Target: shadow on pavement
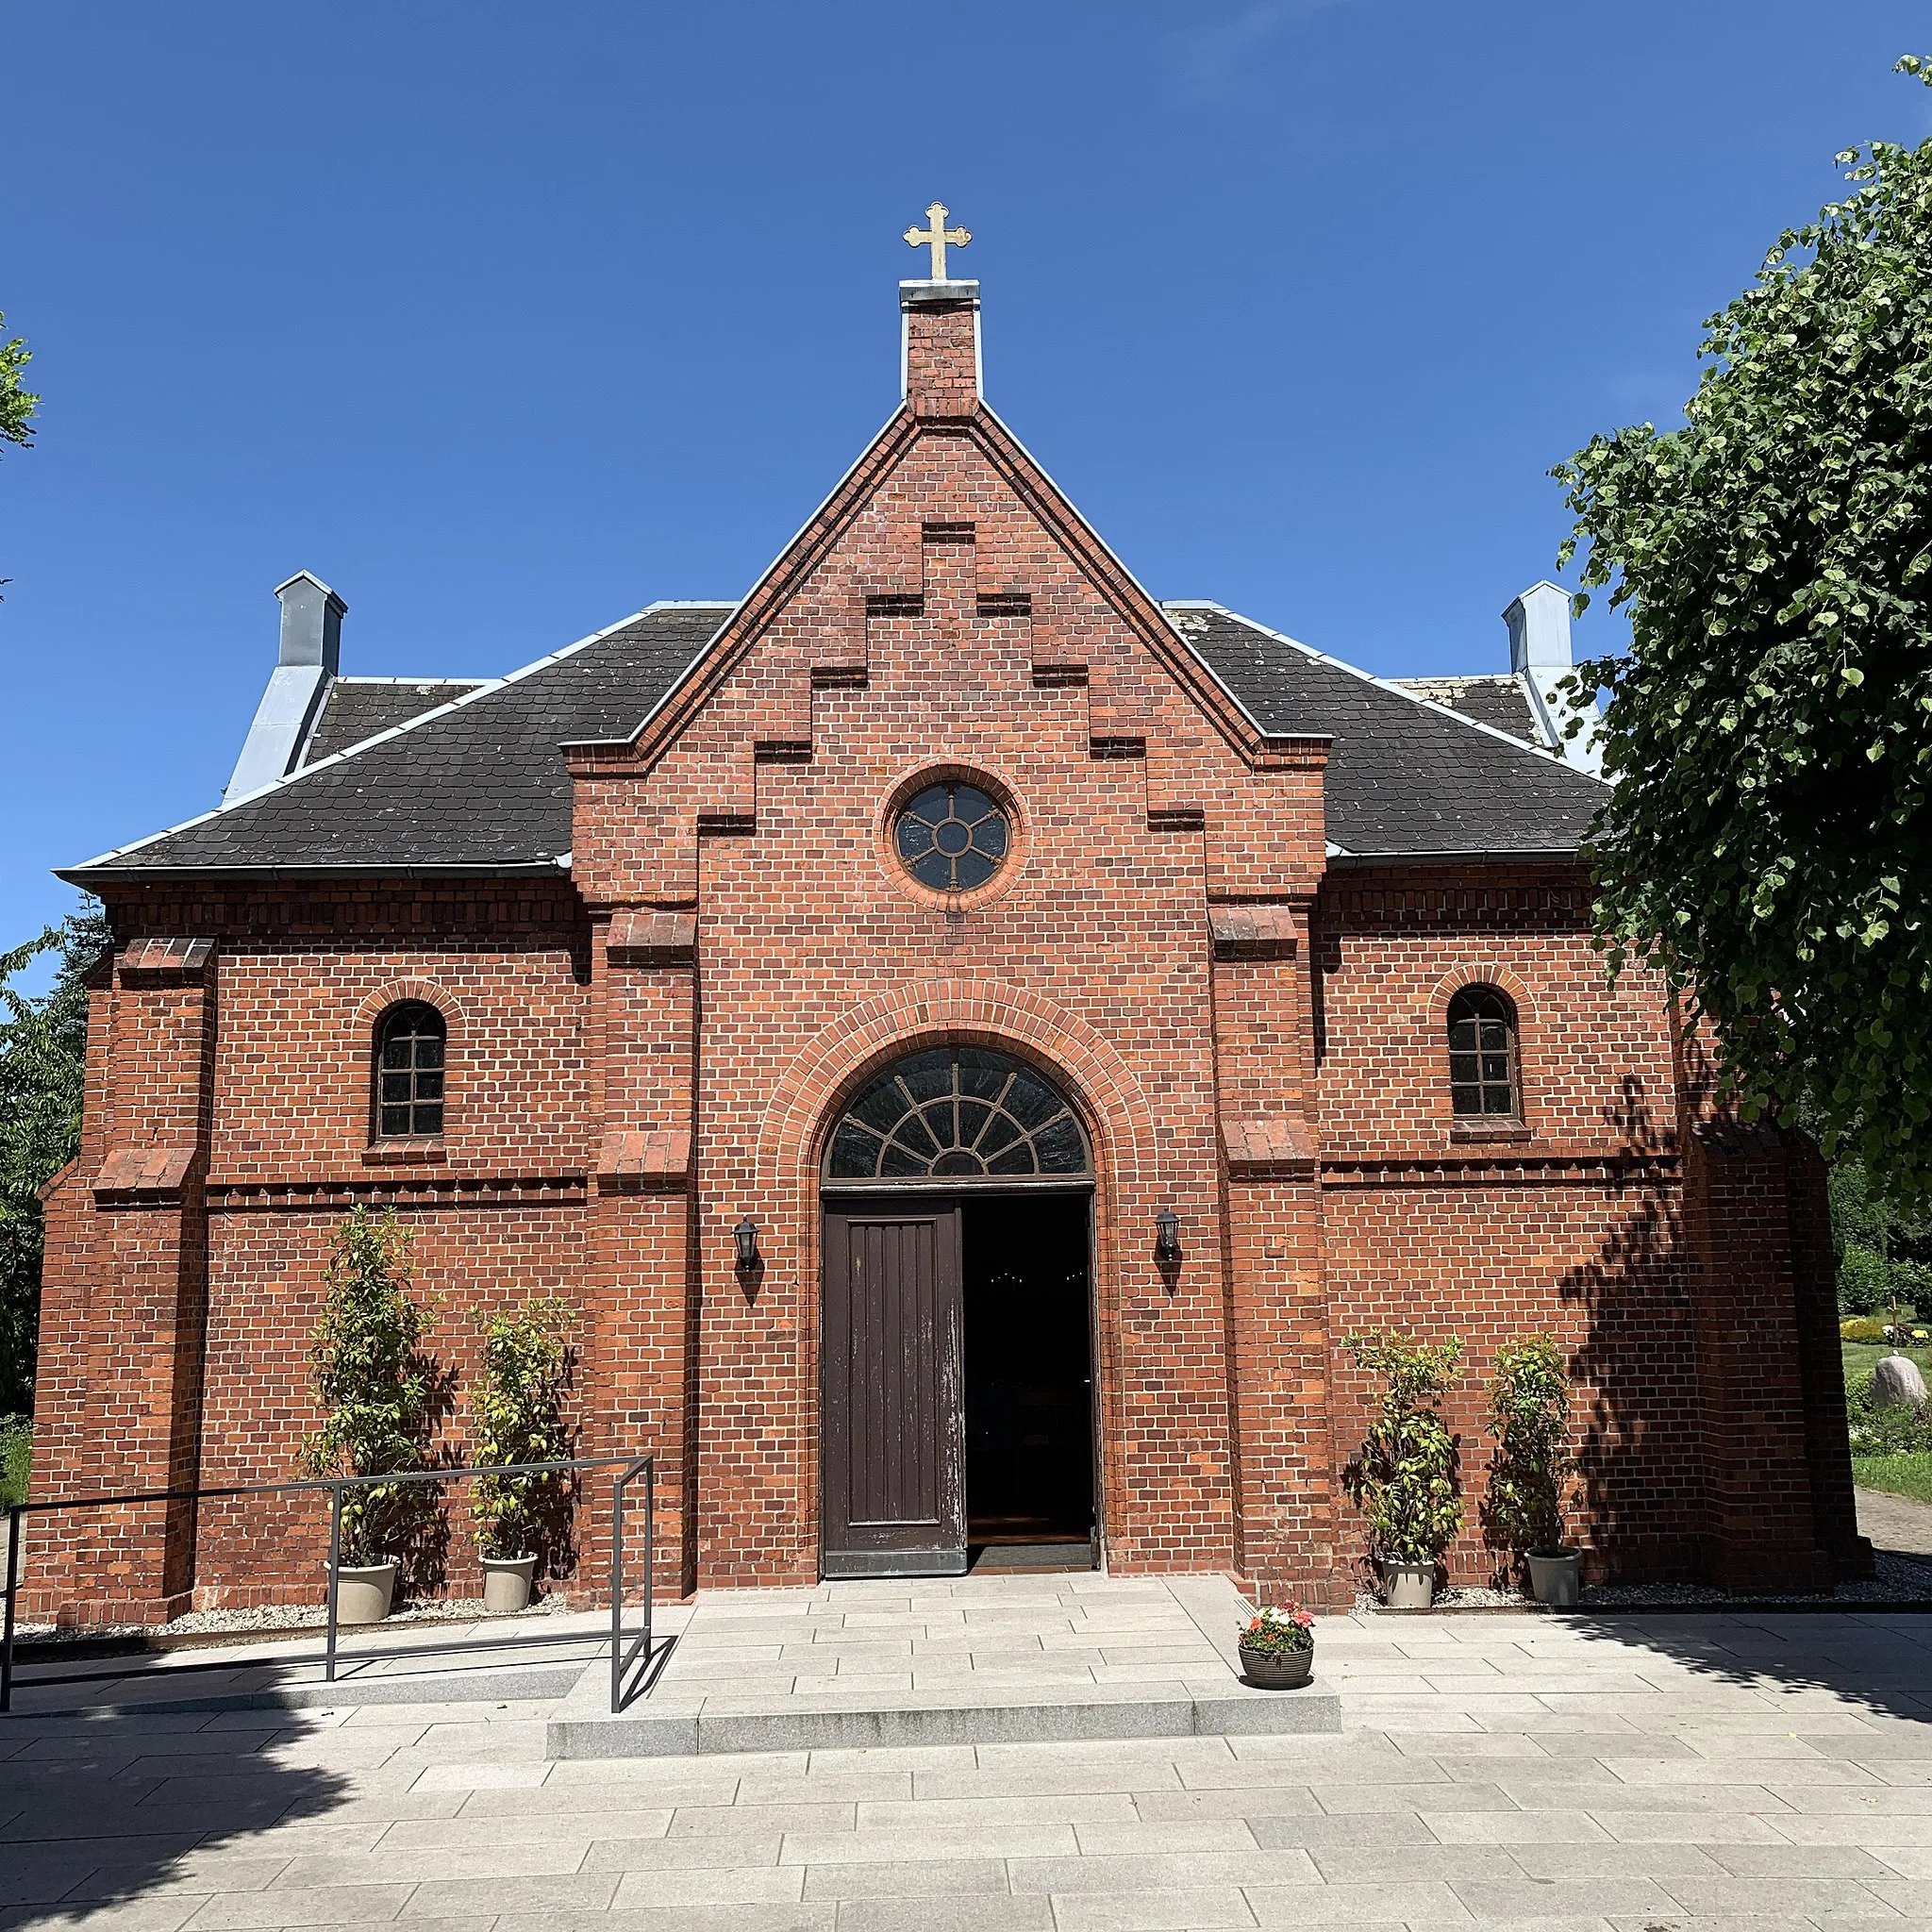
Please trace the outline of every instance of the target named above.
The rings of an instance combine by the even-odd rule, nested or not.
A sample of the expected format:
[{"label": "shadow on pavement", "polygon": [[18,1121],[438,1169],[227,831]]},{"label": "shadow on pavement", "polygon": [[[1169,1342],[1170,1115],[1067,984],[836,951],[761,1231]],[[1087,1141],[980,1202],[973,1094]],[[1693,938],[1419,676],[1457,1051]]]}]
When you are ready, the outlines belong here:
[{"label": "shadow on pavement", "polygon": [[1589,1625],[1630,1653],[1648,1651],[1715,1685],[1757,1691],[1773,1707],[1789,1700],[1789,1730],[1803,1735],[1806,1717],[1822,1709],[1820,1699],[1798,1694],[1822,1692],[1849,1701],[1859,1715],[1932,1725],[1932,1614],[1894,1613],[1861,1615],[1855,1610],[1808,1612],[1699,1612],[1594,1613]]},{"label": "shadow on pavement", "polygon": [[16,1711],[0,1719],[0,1924],[7,1932],[170,1892],[187,1895],[217,1887],[196,1883],[196,1866],[219,1860],[225,1870],[222,1890],[264,1885],[291,1853],[263,1854],[259,1876],[244,1876],[252,1835],[276,1824],[324,1820],[351,1795],[347,1778],[313,1765],[279,1762],[278,1741],[294,1757],[312,1751],[299,1719],[278,1712],[163,1712],[120,1717]]},{"label": "shadow on pavement", "polygon": [[1932,1567],[1932,1506],[1889,1492],[1863,1489],[1856,1490],[1858,1530],[1871,1541],[1875,1552],[1924,1567]]}]

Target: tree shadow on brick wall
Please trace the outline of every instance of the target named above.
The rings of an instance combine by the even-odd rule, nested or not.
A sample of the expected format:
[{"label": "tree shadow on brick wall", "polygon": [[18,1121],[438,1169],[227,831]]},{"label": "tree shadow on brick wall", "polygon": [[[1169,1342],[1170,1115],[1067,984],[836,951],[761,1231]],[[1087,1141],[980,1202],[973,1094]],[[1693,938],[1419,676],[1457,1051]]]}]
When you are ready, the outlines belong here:
[{"label": "tree shadow on brick wall", "polygon": [[[355,1794],[347,1777],[312,1764],[280,1760],[313,1754],[312,1734],[290,1712],[159,1712],[116,1718],[16,1711],[0,1719],[0,1920],[8,1929],[74,1921],[139,1901],[156,1924],[177,1924],[195,1908],[194,1893],[247,1890],[257,1896],[291,1855],[261,1835],[278,1824],[322,1823]],[[209,1876],[218,1864],[230,1868],[225,1877]],[[272,1914],[252,1923],[278,1924]]]},{"label": "tree shadow on brick wall", "polygon": [[1704,1502],[1702,1469],[1695,1437],[1697,1375],[1690,1288],[1681,1251],[1680,1196],[1670,1141],[1657,1124],[1641,1078],[1628,1074],[1604,1121],[1624,1152],[1607,1177],[1614,1222],[1591,1258],[1564,1272],[1556,1285],[1563,1302],[1583,1310],[1584,1333],[1570,1360],[1572,1381],[1590,1390],[1577,1446],[1577,1497],[1570,1520],[1591,1523],[1618,1574],[1649,1581],[1689,1579],[1700,1559]]}]

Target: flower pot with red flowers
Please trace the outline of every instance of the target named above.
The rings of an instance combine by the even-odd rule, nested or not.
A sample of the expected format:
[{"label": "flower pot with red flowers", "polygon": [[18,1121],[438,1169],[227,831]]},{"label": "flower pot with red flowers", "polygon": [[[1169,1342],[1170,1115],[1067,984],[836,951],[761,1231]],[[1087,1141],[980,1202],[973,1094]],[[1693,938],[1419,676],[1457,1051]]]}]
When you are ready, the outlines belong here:
[{"label": "flower pot with red flowers", "polygon": [[1268,1690],[1300,1689],[1309,1683],[1314,1649],[1313,1615],[1296,1603],[1283,1608],[1264,1607],[1240,1631],[1239,1650],[1246,1680],[1254,1687]]}]

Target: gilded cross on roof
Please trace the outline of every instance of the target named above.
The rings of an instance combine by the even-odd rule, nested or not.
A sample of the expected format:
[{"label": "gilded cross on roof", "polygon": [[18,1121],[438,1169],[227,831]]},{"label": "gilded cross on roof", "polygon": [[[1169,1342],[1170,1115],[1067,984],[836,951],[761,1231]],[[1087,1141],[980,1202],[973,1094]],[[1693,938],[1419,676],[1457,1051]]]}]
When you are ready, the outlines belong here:
[{"label": "gilded cross on roof", "polygon": [[909,227],[903,238],[911,246],[929,246],[931,253],[931,280],[947,281],[946,247],[949,243],[955,246],[964,246],[972,240],[970,232],[963,227],[948,228],[944,225],[949,210],[937,201],[927,208],[928,226],[923,229],[917,226]]}]

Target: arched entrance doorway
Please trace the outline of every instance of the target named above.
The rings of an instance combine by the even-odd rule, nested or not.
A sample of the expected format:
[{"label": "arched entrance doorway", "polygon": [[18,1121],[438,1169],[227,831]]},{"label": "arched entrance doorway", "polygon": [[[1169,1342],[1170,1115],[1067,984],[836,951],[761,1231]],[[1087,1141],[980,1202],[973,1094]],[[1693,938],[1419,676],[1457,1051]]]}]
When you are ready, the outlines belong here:
[{"label": "arched entrance doorway", "polygon": [[1097,1548],[1091,1233],[1093,1164],[1087,1132],[1070,1103],[1035,1066],[990,1048],[923,1049],[894,1061],[861,1087],[836,1122],[824,1156],[823,1566],[826,1576],[960,1574],[978,1561],[1000,1567],[1091,1567]]}]

